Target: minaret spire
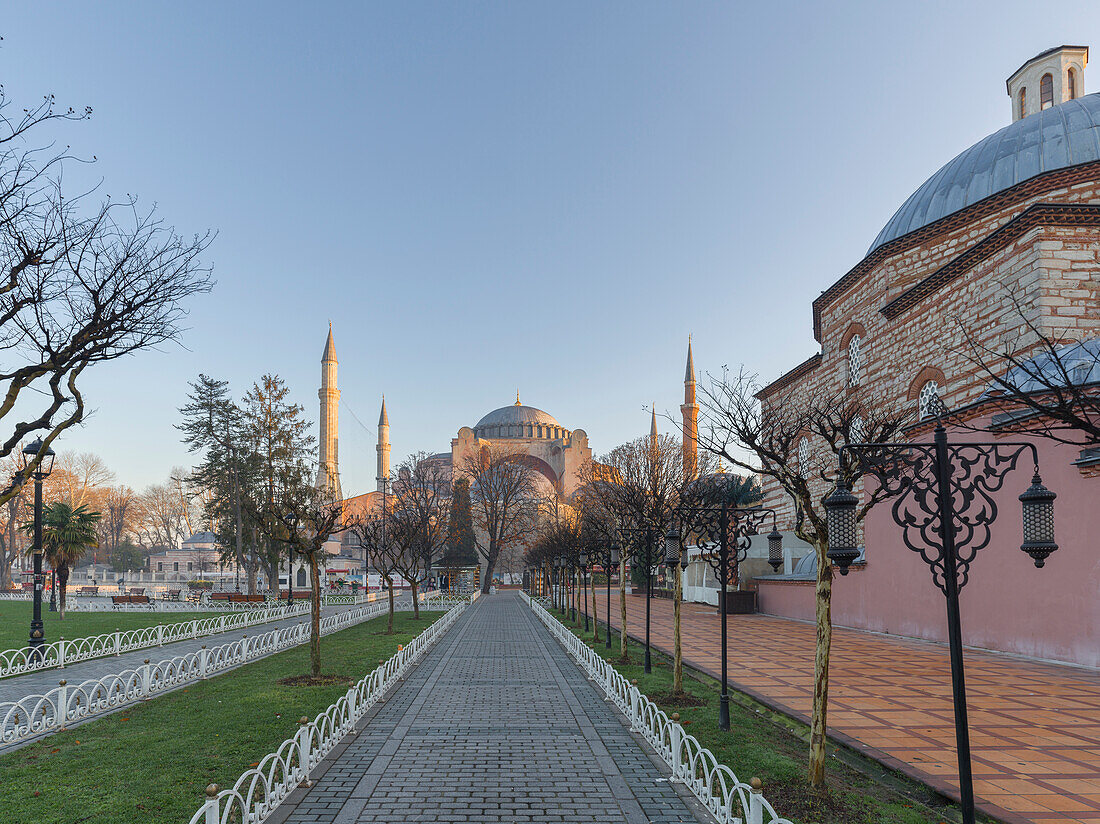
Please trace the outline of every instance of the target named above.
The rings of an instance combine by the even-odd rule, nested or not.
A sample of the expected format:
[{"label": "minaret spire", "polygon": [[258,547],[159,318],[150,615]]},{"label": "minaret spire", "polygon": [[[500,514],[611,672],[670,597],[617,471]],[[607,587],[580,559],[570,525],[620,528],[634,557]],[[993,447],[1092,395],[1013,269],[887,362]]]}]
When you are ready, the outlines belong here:
[{"label": "minaret spire", "polygon": [[685,480],[692,480],[698,476],[698,412],[699,408],[696,399],[696,381],[693,360],[691,335],[689,335],[686,369],[684,387],[684,402],[681,406],[682,418],[683,448],[683,467]]},{"label": "minaret spire", "polygon": [[338,413],[340,394],[337,384],[338,361],[336,357],[331,320],[328,335],[321,361],[322,368],[321,386],[318,392],[320,403],[318,471],[316,483],[317,487],[330,489],[337,498],[342,498],[338,465]]},{"label": "minaret spire", "polygon": [[389,426],[388,415],[383,393],[377,433],[379,438],[376,446],[377,456],[377,473],[376,478],[378,491],[383,493],[385,482],[389,481],[390,469],[390,459]]},{"label": "minaret spire", "polygon": [[652,448],[656,450],[658,443],[658,434],[655,407],[655,401],[651,408],[651,420],[650,439]]}]

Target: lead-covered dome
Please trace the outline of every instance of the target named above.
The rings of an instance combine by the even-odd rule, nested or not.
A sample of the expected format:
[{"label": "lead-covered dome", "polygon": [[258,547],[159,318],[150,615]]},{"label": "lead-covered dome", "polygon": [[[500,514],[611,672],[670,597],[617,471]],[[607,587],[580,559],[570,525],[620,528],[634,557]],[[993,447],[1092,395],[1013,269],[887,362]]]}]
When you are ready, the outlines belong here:
[{"label": "lead-covered dome", "polygon": [[1016,121],[982,140],[947,163],[907,199],[877,236],[867,254],[891,241],[1008,188],[1045,172],[1100,160],[1100,94],[1094,93],[1053,106]]},{"label": "lead-covered dome", "polygon": [[515,404],[493,410],[480,419],[473,429],[478,437],[491,439],[496,438],[559,438],[568,433],[553,416],[542,410],[534,407],[523,405],[517,400]]}]

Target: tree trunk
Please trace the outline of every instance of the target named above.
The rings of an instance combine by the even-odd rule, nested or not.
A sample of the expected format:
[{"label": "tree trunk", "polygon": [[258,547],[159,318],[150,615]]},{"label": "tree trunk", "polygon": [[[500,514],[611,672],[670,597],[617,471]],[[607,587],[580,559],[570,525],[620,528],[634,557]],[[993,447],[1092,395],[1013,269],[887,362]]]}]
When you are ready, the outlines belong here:
[{"label": "tree trunk", "polygon": [[414,620],[419,620],[420,617],[417,588],[418,589],[417,581],[413,580],[411,583],[411,590],[414,615]]},{"label": "tree trunk", "polygon": [[594,643],[600,642],[599,624],[597,616],[596,599],[596,589],[595,574],[590,574],[591,603],[592,621],[594,637],[593,638]]},{"label": "tree trunk", "polygon": [[56,571],[56,576],[58,591],[59,619],[63,620],[65,616],[67,583],[70,572],[68,563],[60,563]]},{"label": "tree trunk", "polygon": [[311,576],[312,603],[311,616],[310,643],[311,675],[315,677],[319,676],[321,671],[320,628],[321,607],[320,588],[318,564],[316,553],[309,553],[309,564]]},{"label": "tree trunk", "polygon": [[394,630],[394,614],[395,610],[394,601],[394,589],[392,576],[386,575],[382,575],[387,584],[389,599],[389,603],[388,624],[386,634],[393,634]]},{"label": "tree trunk", "polygon": [[493,572],[497,558],[499,554],[499,549],[495,548],[491,545],[488,553],[485,558],[485,564],[484,577],[481,583],[481,591],[482,595],[489,595]]},{"label": "tree trunk", "polygon": [[673,692],[678,693],[683,692],[682,667],[683,663],[681,637],[681,611],[682,589],[682,571],[678,563],[674,565],[674,589],[673,593],[674,619],[674,647]]},{"label": "tree trunk", "polygon": [[620,611],[620,626],[621,630],[620,639],[620,654],[623,661],[629,660],[628,652],[627,631],[627,612],[626,589],[626,560],[625,556],[620,559],[619,589]]},{"label": "tree trunk", "polygon": [[823,542],[815,547],[818,561],[818,569],[816,587],[816,609],[817,643],[816,649],[814,691],[811,724],[809,774],[810,784],[816,788],[823,787],[825,775],[829,665],[832,629],[831,622],[831,592],[832,572],[831,563],[826,556],[827,544]]}]

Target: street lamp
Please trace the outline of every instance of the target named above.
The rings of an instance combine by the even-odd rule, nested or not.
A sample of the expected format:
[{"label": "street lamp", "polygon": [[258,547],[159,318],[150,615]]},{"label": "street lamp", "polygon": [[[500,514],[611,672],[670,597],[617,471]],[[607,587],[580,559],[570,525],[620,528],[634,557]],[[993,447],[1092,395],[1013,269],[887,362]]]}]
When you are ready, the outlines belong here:
[{"label": "street lamp", "polygon": [[[1043,486],[1038,470],[1038,453],[1034,444],[1005,442],[949,444],[942,421],[935,428],[932,443],[860,443],[845,445],[839,451],[840,466],[876,477],[883,498],[893,498],[892,517],[901,530],[904,543],[930,567],[934,584],[946,597],[960,791],[964,824],[974,824],[975,815],[958,591],[968,582],[970,566],[978,551],[990,543],[990,528],[999,511],[993,497],[1025,452],[1030,451],[1035,467],[1031,486],[1021,496],[1024,541],[1021,547],[1039,568],[1058,546],[1054,541],[1053,501],[1057,495]],[[825,500],[829,546],[826,555],[845,576],[859,553],[860,535],[857,510],[860,501],[843,481]]]},{"label": "street lamp", "polygon": [[35,494],[34,507],[33,581],[33,609],[28,644],[33,657],[40,654],[40,649],[45,642],[44,629],[41,613],[43,581],[43,511],[42,482],[52,471],[56,453],[39,438],[21,450],[21,483],[26,481],[29,463],[33,465],[33,473]]},{"label": "street lamp", "polygon": [[[594,558],[589,560],[597,562],[603,567],[605,575],[606,593],[607,600],[606,613],[607,633],[606,646],[609,650],[612,645],[610,633],[611,627],[611,569],[620,565],[621,546],[617,538],[611,540],[610,546],[602,546],[593,549]],[[593,621],[597,620],[595,614],[596,606],[594,602],[593,607]]]},{"label": "street lamp", "polygon": [[644,670],[647,674],[651,672],[651,653],[650,636],[652,585],[652,578],[654,570],[661,563],[661,557],[657,555],[656,543],[654,531],[649,525],[644,527],[620,527],[624,544],[633,546],[632,557],[644,566],[646,577],[646,602]]},{"label": "street lamp", "polygon": [[[739,563],[746,559],[751,536],[759,534],[759,528],[770,516],[773,528],[768,536],[770,556],[777,548],[781,559],[783,538],[776,528],[776,514],[774,510],[762,507],[738,507],[724,501],[719,506],[682,504],[677,510],[677,519],[688,526],[687,530],[696,536],[696,543],[700,548],[707,547],[700,555],[713,569],[720,583],[721,649],[721,691],[719,713],[719,725],[722,730],[730,730],[728,683],[728,659],[727,584],[735,577]],[[675,526],[666,537],[666,546],[673,541],[682,546],[687,536]]]},{"label": "street lamp", "polygon": [[588,601],[588,594],[586,582],[587,578],[588,554],[583,551],[578,554],[578,561],[581,573],[581,578],[580,585],[584,593],[584,630],[586,634],[589,630]]}]

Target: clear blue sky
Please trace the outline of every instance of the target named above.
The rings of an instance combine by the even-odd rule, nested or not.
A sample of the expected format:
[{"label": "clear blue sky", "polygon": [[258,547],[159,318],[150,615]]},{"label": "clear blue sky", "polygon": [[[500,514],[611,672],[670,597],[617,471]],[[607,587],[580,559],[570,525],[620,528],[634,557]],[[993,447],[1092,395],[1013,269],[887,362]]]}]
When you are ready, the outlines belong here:
[{"label": "clear blue sky", "polygon": [[743,363],[771,379],[814,352],[809,301],[853,265],[904,198],[949,158],[1011,119],[1003,80],[1025,59],[1056,43],[1100,45],[1100,7],[1090,2],[942,2],[600,3],[555,1],[540,3],[23,2],[6,4],[0,24],[0,79],[19,105],[51,92],[62,105],[94,106],[94,119],[57,133],[79,153],[99,157],[91,172],[110,194],[136,193],[185,233],[214,229],[215,292],[193,301],[185,343],[102,367],[84,383],[94,417],[64,438],[66,448],[96,451],[135,488],[159,480],[188,459],[173,428],[188,382],[200,371],[229,380],[239,395],[265,370],[282,374],[314,420],[326,322],[333,321],[340,360],[342,477],[347,494],[374,488],[374,430],[380,393],[386,392],[395,461],[412,450],[445,451],[456,431],[516,396],[587,432],[597,454],[646,431],[648,403],[672,412],[681,401],[684,349],[690,331],[701,371]]}]

